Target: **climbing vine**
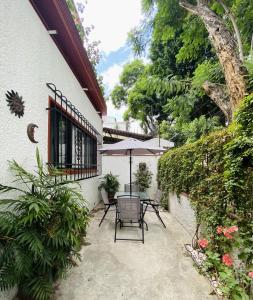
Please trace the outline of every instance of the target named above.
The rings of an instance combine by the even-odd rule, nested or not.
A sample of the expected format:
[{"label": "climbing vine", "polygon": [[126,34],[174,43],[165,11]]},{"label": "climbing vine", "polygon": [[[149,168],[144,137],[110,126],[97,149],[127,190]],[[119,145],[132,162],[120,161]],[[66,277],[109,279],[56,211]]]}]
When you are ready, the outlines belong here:
[{"label": "climbing vine", "polygon": [[[187,193],[199,224],[202,224],[202,234],[205,238],[206,243],[202,249],[206,254],[207,259],[205,265],[208,271],[218,275],[222,288],[223,294],[229,299],[249,299],[253,274],[253,238],[252,234],[253,230],[253,95],[246,97],[236,114],[233,122],[228,129],[213,133],[194,143],[169,151],[161,157],[158,167],[158,176],[159,186],[167,196],[170,190],[178,194]],[[236,234],[231,234],[236,227]]]}]

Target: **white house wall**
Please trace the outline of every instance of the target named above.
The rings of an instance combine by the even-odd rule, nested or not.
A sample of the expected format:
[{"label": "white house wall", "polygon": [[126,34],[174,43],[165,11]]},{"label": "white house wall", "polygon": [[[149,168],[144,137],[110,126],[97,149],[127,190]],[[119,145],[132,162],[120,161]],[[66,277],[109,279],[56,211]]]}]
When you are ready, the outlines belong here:
[{"label": "white house wall", "polygon": [[[7,160],[15,159],[26,168],[33,170],[35,165],[35,152],[37,145],[45,163],[47,161],[48,153],[48,112],[46,111],[49,95],[53,96],[46,85],[47,82],[52,82],[77,108],[90,123],[102,134],[102,121],[64,59],[36,13],[28,0],[5,0],[0,2],[0,30],[1,34],[0,53],[0,183],[5,184],[10,184],[13,179],[13,177],[8,168]],[[6,100],[5,93],[12,89],[17,92],[22,96],[25,103],[25,111],[23,117],[19,118],[10,113]],[[98,194],[97,190],[98,182],[98,176],[90,179],[80,181],[81,187],[84,195],[90,208],[94,207],[98,200]],[[34,123],[38,125],[35,136],[39,143],[35,144],[31,143],[26,133],[28,123]]]},{"label": "white house wall", "polygon": [[[123,191],[124,189],[124,184],[130,183],[129,182],[130,175],[129,170],[129,156],[110,156],[102,155],[102,174],[104,175],[110,172],[114,175],[118,175],[118,177],[120,184],[120,190]],[[150,170],[153,174],[151,186],[148,191],[149,196],[152,198],[154,197],[157,187],[157,183],[156,179],[157,175],[157,165],[159,156],[133,156],[132,161],[132,181],[136,180],[135,179],[134,174],[136,171],[140,162],[146,162],[146,163]]]}]

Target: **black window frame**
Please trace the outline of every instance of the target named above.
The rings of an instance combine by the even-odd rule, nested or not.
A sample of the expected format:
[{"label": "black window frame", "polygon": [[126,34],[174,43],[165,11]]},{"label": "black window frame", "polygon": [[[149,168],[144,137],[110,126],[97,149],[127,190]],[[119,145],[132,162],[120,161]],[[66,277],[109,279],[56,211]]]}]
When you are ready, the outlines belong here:
[{"label": "black window frame", "polygon": [[51,82],[46,85],[54,92],[54,97],[49,97],[49,106],[47,109],[49,110],[48,121],[48,163],[51,166],[60,170],[60,176],[64,176],[69,180],[81,180],[91,178],[99,175],[98,156],[98,149],[101,144],[102,139],[100,134],[98,132],[76,108],[71,103]]}]

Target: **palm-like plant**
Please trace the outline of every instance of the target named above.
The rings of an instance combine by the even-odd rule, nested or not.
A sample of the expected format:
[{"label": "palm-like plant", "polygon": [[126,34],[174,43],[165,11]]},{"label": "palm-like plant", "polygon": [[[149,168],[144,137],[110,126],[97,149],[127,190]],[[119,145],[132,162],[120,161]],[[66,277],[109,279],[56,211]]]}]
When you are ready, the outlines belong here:
[{"label": "palm-like plant", "polygon": [[37,170],[34,174],[27,171],[15,161],[10,162],[10,167],[16,176],[15,186],[0,185],[0,193],[4,193],[17,194],[17,196],[0,200],[0,290],[7,290],[17,285],[20,295],[39,300],[49,299],[53,291],[53,285],[54,281],[63,275],[67,269],[75,264],[74,258],[79,258],[79,252],[85,235],[88,222],[88,209],[86,208],[84,199],[73,182],[66,181],[62,181],[55,170],[50,170],[51,176],[44,170],[43,164],[37,149],[36,155],[37,161]]},{"label": "palm-like plant", "polygon": [[113,199],[116,192],[118,192],[120,185],[118,178],[110,172],[111,173],[106,174],[102,179],[101,183],[100,183],[99,188],[101,191],[102,187],[107,192],[110,199]]}]

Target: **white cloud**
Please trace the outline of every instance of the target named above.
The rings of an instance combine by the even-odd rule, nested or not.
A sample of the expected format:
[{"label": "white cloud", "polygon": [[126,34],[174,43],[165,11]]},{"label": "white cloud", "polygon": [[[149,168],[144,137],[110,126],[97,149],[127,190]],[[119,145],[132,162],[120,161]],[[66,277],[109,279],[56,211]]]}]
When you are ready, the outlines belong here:
[{"label": "white cloud", "polygon": [[96,26],[90,35],[92,39],[101,41],[101,50],[107,53],[107,54],[112,51],[115,51],[124,45],[127,39],[127,34],[133,27],[138,25],[141,19],[141,0],[88,0],[88,3],[85,8],[84,14],[83,14],[85,26],[92,24]]},{"label": "white cloud", "polygon": [[[123,66],[127,61],[125,61],[120,64],[114,64],[101,74],[103,77],[103,81],[109,93],[110,93],[116,84],[119,83],[119,76],[122,72]],[[124,112],[126,109],[126,107],[121,107],[120,109],[116,109],[113,105],[113,104],[110,98],[107,102],[107,114],[108,116],[116,118],[118,121],[122,121],[122,117]]]},{"label": "white cloud", "polygon": [[112,117],[113,117],[119,121],[123,121],[123,115],[126,109],[126,107],[124,106],[119,109],[117,109],[114,107],[112,102],[111,99],[109,99],[106,104],[107,104],[107,116]]},{"label": "white cloud", "polygon": [[103,81],[109,90],[110,92],[114,87],[119,81],[119,77],[122,71],[124,62],[120,64],[114,64],[101,74],[103,77]]}]

